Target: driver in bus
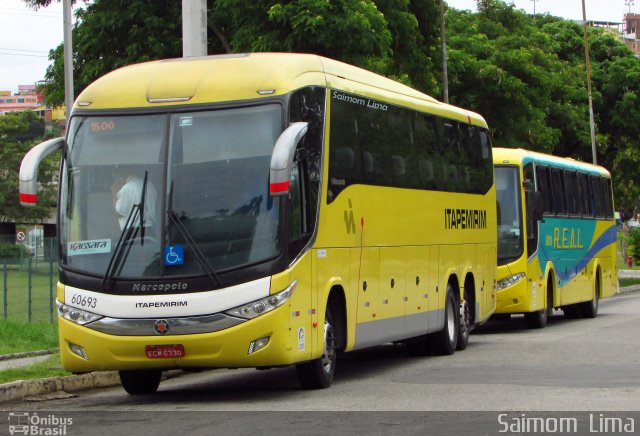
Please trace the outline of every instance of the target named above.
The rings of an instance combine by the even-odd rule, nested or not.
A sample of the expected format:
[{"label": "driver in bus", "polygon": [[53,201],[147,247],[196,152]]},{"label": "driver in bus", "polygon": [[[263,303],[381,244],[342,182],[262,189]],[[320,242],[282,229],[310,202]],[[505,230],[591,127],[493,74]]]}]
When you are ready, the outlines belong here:
[{"label": "driver in bus", "polygon": [[[114,173],[114,180],[111,188],[113,205],[116,212],[121,231],[123,230],[130,212],[134,205],[138,205],[141,201],[144,182],[144,178],[136,175],[121,168],[117,168]],[[144,224],[145,229],[153,228],[156,218],[156,213],[157,191],[147,177],[146,189],[144,201],[145,205],[144,210]],[[140,222],[134,222],[133,227],[138,226]]]}]

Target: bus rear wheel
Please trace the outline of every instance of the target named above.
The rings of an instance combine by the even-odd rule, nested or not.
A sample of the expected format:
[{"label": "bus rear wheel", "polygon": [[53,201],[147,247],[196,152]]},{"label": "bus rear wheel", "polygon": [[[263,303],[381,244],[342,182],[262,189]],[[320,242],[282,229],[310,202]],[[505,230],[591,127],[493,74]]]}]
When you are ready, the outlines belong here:
[{"label": "bus rear wheel", "polygon": [[322,389],[330,387],[334,377],[337,358],[337,340],[333,320],[333,315],[330,307],[328,307],[326,312],[324,324],[324,349],[321,357],[312,361],[296,365],[297,376],[302,387],[306,389]]},{"label": "bus rear wheel", "polygon": [[129,370],[127,371],[119,371],[122,386],[128,394],[133,395],[151,394],[157,391],[161,378],[162,370]]},{"label": "bus rear wheel", "polygon": [[472,317],[471,312],[471,307],[468,301],[465,299],[460,306],[460,310],[458,336],[457,341],[456,350],[461,351],[466,349],[468,344],[471,330]]},{"label": "bus rear wheel", "polygon": [[459,312],[458,305],[454,296],[452,287],[448,283],[445,301],[445,320],[443,330],[429,335],[428,340],[432,350],[435,354],[442,355],[450,355],[455,352],[457,345],[459,326]]},{"label": "bus rear wheel", "polygon": [[600,291],[600,287],[599,280],[597,280],[595,286],[594,298],[591,300],[580,304],[580,308],[582,315],[586,318],[595,318],[597,315],[599,305]]}]

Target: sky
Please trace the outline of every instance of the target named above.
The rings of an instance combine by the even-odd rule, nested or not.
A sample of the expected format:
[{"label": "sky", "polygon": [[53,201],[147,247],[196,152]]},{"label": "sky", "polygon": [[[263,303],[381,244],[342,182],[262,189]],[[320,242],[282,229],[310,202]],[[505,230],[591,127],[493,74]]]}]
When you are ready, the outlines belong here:
[{"label": "sky", "polygon": [[[49,7],[35,11],[27,8],[22,0],[0,0],[0,90],[18,91],[18,85],[29,85],[43,79],[49,63],[48,52],[59,45],[63,39],[62,1],[54,0]],[[529,13],[533,13],[535,4],[536,13],[548,13],[569,19],[582,20],[582,0],[512,0],[516,7],[523,9]],[[620,22],[629,8],[624,0],[585,0],[587,19],[591,20]],[[475,11],[476,0],[445,0],[450,7]],[[640,0],[632,0],[631,12],[640,14]]]}]

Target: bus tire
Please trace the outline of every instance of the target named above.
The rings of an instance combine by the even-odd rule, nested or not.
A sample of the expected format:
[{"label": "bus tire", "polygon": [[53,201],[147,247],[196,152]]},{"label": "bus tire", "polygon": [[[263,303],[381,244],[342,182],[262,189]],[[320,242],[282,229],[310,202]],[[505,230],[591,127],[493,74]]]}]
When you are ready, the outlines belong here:
[{"label": "bus tire", "polygon": [[553,313],[553,287],[552,280],[550,279],[547,284],[547,297],[546,308],[542,310],[535,312],[529,313],[525,313],[525,320],[529,328],[536,329],[544,328],[547,324],[549,319]]},{"label": "bus tire", "polygon": [[562,307],[563,312],[566,319],[578,319],[582,317],[582,311],[580,305],[581,304],[570,304],[572,305],[567,305]]},{"label": "bus tire", "polygon": [[539,329],[543,328],[547,325],[548,317],[548,309],[543,309],[538,311],[533,312],[525,313],[525,320],[527,324],[528,328],[535,329]]},{"label": "bus tire", "polygon": [[120,380],[123,387],[126,392],[131,395],[136,395],[151,394],[157,391],[161,378],[162,370],[128,370],[126,371],[119,371]]},{"label": "bus tire", "polygon": [[580,307],[583,317],[588,318],[595,318],[597,315],[599,305],[600,291],[600,285],[599,280],[596,280],[595,287],[594,297],[592,300],[582,303],[581,303]]},{"label": "bus tire", "polygon": [[337,358],[337,340],[335,331],[331,306],[328,306],[326,311],[324,325],[324,349],[321,357],[314,360],[296,365],[298,379],[302,387],[306,389],[324,389],[330,387],[334,377]]},{"label": "bus tire", "polygon": [[453,289],[448,283],[445,301],[445,320],[443,328],[441,331],[434,333],[429,336],[429,343],[434,353],[440,355],[450,355],[454,353],[457,347],[459,324],[459,314],[458,305],[453,293]]},{"label": "bus tire", "polygon": [[461,351],[466,349],[469,341],[472,320],[471,319],[471,308],[467,300],[465,299],[460,306],[459,324],[458,333],[457,339],[456,350]]}]

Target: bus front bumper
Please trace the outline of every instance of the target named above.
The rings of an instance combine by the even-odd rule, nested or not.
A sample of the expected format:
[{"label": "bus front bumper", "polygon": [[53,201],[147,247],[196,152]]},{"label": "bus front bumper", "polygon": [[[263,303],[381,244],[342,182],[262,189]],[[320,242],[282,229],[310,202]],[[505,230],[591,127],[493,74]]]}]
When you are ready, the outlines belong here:
[{"label": "bus front bumper", "polygon": [[496,314],[511,314],[532,312],[533,308],[532,299],[529,292],[527,277],[512,285],[496,292]]},{"label": "bus front bumper", "polygon": [[[273,311],[258,317],[215,332],[192,334],[169,334],[161,335],[150,330],[149,335],[139,336],[109,334],[91,329],[58,316],[61,363],[64,369],[73,372],[84,372],[112,370],[195,368],[262,367],[286,365],[307,360],[313,359],[311,339],[314,335],[308,330],[305,335],[304,328],[291,328],[291,314],[286,305]],[[148,357],[158,353],[148,352],[155,349],[168,350],[165,354],[175,357]],[[255,351],[259,346],[263,347]]]}]

